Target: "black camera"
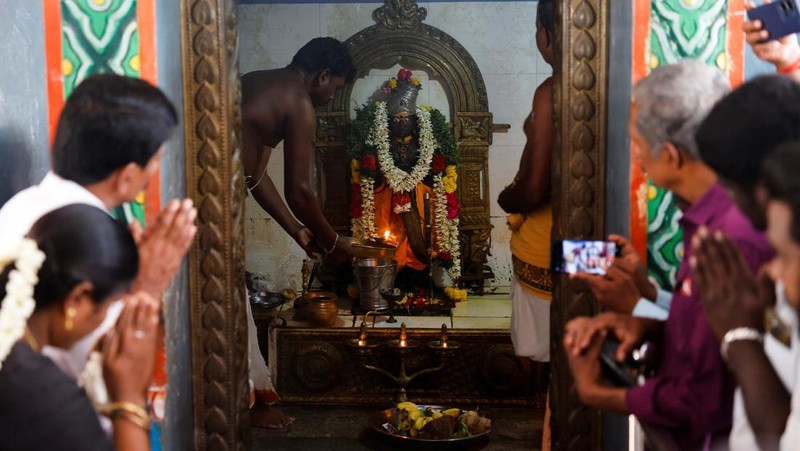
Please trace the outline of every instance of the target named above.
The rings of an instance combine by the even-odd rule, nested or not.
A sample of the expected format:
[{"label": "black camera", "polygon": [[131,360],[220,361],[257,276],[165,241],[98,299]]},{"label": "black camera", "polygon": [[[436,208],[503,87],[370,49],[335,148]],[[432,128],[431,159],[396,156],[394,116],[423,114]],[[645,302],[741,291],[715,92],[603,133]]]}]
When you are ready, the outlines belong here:
[{"label": "black camera", "polygon": [[655,367],[656,356],[654,346],[649,342],[645,342],[635,349],[621,362],[617,360],[616,355],[621,342],[611,338],[607,338],[602,347],[600,355],[604,378],[614,385],[620,387],[634,387],[642,384],[645,378],[651,375]]}]

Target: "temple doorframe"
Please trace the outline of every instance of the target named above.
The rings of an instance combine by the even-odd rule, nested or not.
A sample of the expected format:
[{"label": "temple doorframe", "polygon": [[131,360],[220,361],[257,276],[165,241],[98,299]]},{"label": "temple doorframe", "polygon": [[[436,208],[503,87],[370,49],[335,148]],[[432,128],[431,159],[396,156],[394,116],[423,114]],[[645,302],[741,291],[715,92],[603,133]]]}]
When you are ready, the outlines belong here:
[{"label": "temple doorframe", "polygon": [[[184,73],[184,128],[186,143],[186,174],[187,194],[198,205],[198,237],[189,255],[189,283],[193,388],[194,449],[222,450],[249,448],[247,352],[247,335],[244,282],[244,184],[239,145],[240,91],[237,54],[238,37],[237,0],[181,0],[182,54]],[[608,0],[556,0],[556,42],[557,50],[555,110],[557,137],[553,171],[563,175],[554,187],[554,237],[597,238],[604,236],[607,82],[608,60]],[[588,293],[565,278],[556,279],[552,315],[552,377],[550,400],[553,412],[553,449],[597,449],[602,445],[601,414],[579,404],[561,343],[563,326],[570,317],[597,312],[597,304]]]}]

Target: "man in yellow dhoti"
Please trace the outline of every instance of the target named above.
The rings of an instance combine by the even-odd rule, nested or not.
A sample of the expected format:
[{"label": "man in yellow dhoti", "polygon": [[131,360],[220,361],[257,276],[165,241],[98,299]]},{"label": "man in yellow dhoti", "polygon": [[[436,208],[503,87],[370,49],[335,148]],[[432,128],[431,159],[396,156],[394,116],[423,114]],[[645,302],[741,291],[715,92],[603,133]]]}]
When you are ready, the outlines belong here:
[{"label": "man in yellow dhoti", "polygon": [[[552,220],[552,209],[550,204],[551,182],[551,165],[554,134],[552,105],[553,101],[553,79],[549,76],[535,91],[532,110],[524,125],[527,141],[521,158],[519,170],[512,184],[505,188],[498,198],[498,204],[509,214],[509,225],[512,231],[511,246],[514,274],[511,287],[512,307],[511,334],[516,354],[543,362],[549,362],[550,308],[552,284],[550,277],[550,255]],[[537,9],[536,38],[537,47],[545,61],[552,66],[553,58],[553,10],[551,1],[540,1]]]},{"label": "man in yellow dhoti", "polygon": [[[552,220],[551,193],[551,171],[552,151],[555,134],[553,123],[553,77],[548,77],[535,91],[531,114],[525,119],[524,130],[527,139],[515,180],[498,196],[498,204],[510,214],[508,222],[512,231],[511,246],[514,273],[510,290],[512,301],[511,336],[516,354],[541,362],[550,362],[550,306],[552,298],[552,283],[550,275],[550,255]],[[554,34],[553,2],[549,0],[540,0],[537,6],[536,37],[537,47],[543,58],[552,67],[553,62]],[[546,410],[542,444],[542,450],[550,450],[549,401]]]}]

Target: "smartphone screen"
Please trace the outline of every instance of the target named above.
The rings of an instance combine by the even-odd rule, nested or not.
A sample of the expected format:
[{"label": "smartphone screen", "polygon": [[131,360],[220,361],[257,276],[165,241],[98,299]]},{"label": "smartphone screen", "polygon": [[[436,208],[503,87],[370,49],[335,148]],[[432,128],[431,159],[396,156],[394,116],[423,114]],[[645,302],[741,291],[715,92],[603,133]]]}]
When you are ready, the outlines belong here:
[{"label": "smartphone screen", "polygon": [[607,269],[612,265],[618,253],[617,244],[613,242],[607,241],[564,240],[554,242],[552,251],[553,271],[562,273],[573,274],[581,272],[600,275],[606,274]]}]

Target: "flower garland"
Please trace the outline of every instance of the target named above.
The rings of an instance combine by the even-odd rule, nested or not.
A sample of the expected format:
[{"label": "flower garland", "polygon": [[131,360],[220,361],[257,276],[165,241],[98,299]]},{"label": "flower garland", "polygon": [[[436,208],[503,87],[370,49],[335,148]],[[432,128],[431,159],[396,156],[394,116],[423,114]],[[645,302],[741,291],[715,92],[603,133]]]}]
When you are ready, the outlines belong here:
[{"label": "flower garland", "polygon": [[[454,280],[461,276],[459,233],[459,220],[457,215],[458,209],[452,210],[448,208],[448,196],[455,198],[456,177],[455,168],[451,165],[448,169],[452,168],[444,178],[441,174],[434,176],[433,192],[436,200],[434,209],[435,231],[438,248],[437,260],[442,267],[448,270]],[[454,210],[456,215],[451,215]]]},{"label": "flower garland", "polygon": [[[395,194],[406,194],[414,189],[428,175],[436,146],[433,136],[431,120],[429,111],[418,107],[416,109],[419,127],[419,133],[420,151],[418,159],[410,174],[397,167],[391,154],[390,147],[387,106],[385,102],[380,102],[376,111],[374,126],[370,135],[371,140],[366,144],[376,146],[378,150],[377,157],[381,170],[385,177],[389,186]],[[404,203],[398,203],[394,205],[394,213],[399,214],[411,211],[410,196],[403,196]]]},{"label": "flower garland", "polygon": [[33,298],[34,288],[38,280],[38,271],[45,258],[44,253],[39,250],[35,242],[31,239],[23,238],[16,252],[0,258],[0,270],[12,262],[16,261],[14,270],[9,273],[8,280],[5,288],[6,294],[0,306],[0,368],[16,342],[24,335],[28,319],[35,309],[35,302]]},{"label": "flower garland", "polygon": [[[392,211],[396,214],[402,214],[411,210],[411,192],[421,183],[432,185],[434,201],[433,214],[435,240],[434,257],[436,262],[448,271],[454,280],[461,276],[459,221],[460,204],[457,198],[457,169],[458,157],[454,139],[444,117],[439,111],[427,106],[416,107],[418,128],[419,154],[416,164],[409,173],[397,167],[391,154],[388,110],[386,102],[367,103],[360,108],[348,134],[348,145],[352,157],[351,168],[352,191],[351,196],[351,211],[353,236],[361,239],[376,237],[374,193],[376,179],[381,173],[392,192]],[[398,79],[413,84],[420,89],[419,80],[406,70],[401,68],[397,78],[391,78],[383,88],[387,93],[397,88]]]}]

